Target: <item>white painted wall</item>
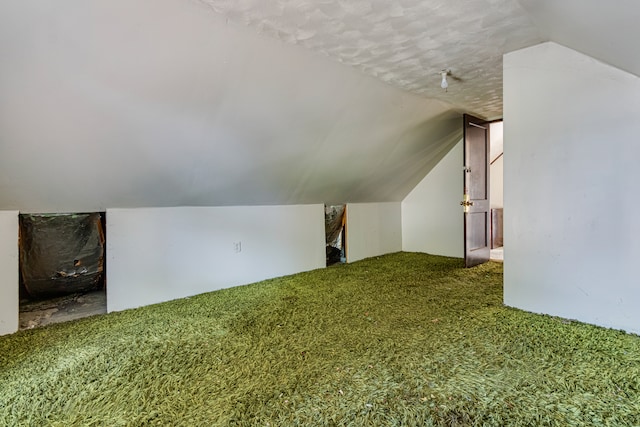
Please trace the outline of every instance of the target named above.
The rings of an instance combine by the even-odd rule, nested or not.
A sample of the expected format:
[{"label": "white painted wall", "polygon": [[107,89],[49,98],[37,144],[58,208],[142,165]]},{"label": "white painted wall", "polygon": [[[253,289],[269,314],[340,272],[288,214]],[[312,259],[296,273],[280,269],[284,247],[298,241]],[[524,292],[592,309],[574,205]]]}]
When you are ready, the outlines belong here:
[{"label": "white painted wall", "polygon": [[640,334],[640,284],[637,265],[640,258],[640,223],[638,219],[640,200],[637,195],[640,123],[640,78],[554,43],[545,43],[504,56],[504,92],[505,154],[509,160],[505,165],[505,247],[504,301],[508,305],[536,312],[552,314]]},{"label": "white painted wall", "polygon": [[365,258],[402,251],[402,239],[401,206],[400,202],[388,202],[386,203],[351,203],[347,205],[347,262],[354,262]]},{"label": "white painted wall", "polygon": [[490,167],[490,204],[491,208],[504,208],[503,195],[503,182],[504,156],[499,156],[503,151],[503,122],[490,123],[490,135],[491,157],[492,163]]},{"label": "white painted wall", "polygon": [[19,228],[18,223],[18,211],[0,211],[0,335],[12,333],[18,330],[19,320],[18,316],[19,310],[19,266],[18,243]]},{"label": "white painted wall", "polygon": [[423,252],[440,255],[456,257],[464,257],[463,213],[459,204],[462,199],[463,187],[463,176],[462,172],[463,158],[463,143],[461,139],[455,146],[443,159],[409,194],[402,203],[402,236],[403,250],[409,252]]},{"label": "white painted wall", "polygon": [[146,208],[134,209],[109,209],[106,214],[107,248],[107,304],[109,312],[146,305],[314,269],[325,267],[324,205],[297,205],[293,206]]},{"label": "white painted wall", "polygon": [[490,167],[490,202],[491,208],[503,208],[504,206],[503,192],[504,186],[504,156],[500,156]]}]

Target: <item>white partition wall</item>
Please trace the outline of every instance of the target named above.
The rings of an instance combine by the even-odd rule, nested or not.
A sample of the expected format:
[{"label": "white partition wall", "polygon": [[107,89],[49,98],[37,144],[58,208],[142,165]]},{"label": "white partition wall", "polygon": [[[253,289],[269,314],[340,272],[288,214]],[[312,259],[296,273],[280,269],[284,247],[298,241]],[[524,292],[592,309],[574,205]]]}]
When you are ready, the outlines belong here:
[{"label": "white partition wall", "polygon": [[638,277],[638,260],[640,256],[640,220],[640,199],[637,195],[640,123],[640,78],[554,43],[547,43],[508,54],[504,58],[504,130],[506,162],[504,168],[504,242],[508,250],[505,254],[504,301],[508,305],[536,312],[562,316],[600,325],[640,333],[640,281]]},{"label": "white partition wall", "polygon": [[463,213],[459,203],[462,199],[463,185],[462,177],[463,151],[463,144],[461,140],[402,201],[402,238],[403,250],[409,252],[424,252],[439,255],[458,257],[464,257]]},{"label": "white partition wall", "polygon": [[356,203],[347,205],[347,261],[352,262],[366,258],[401,251],[402,249],[402,237],[401,206],[400,202],[389,202],[387,203]]},{"label": "white partition wall", "polygon": [[18,211],[0,211],[0,335],[12,333],[18,330],[19,296],[19,276],[18,237],[19,233],[18,228]]},{"label": "white partition wall", "polygon": [[291,206],[220,207],[197,207],[130,209],[107,209],[107,304],[109,312],[146,305],[318,268],[325,267],[324,205],[297,205]]}]

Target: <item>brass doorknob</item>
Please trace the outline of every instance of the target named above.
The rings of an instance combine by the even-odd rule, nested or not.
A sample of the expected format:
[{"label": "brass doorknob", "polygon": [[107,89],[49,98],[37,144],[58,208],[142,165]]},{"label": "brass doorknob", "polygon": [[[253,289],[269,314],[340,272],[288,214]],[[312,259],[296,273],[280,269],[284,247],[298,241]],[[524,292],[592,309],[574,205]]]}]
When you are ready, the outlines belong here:
[{"label": "brass doorknob", "polygon": [[463,208],[464,213],[468,213],[470,211],[470,207],[473,206],[473,202],[469,200],[469,199],[468,195],[465,194],[464,200],[460,202],[460,205],[464,207]]}]

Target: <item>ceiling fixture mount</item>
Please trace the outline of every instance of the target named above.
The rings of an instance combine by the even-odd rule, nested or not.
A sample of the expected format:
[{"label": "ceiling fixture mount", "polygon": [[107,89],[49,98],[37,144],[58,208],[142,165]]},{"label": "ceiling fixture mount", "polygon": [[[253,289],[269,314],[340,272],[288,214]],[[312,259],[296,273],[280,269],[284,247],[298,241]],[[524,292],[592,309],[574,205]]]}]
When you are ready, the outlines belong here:
[{"label": "ceiling fixture mount", "polygon": [[442,76],[441,84],[441,88],[447,91],[449,84],[448,86],[447,75],[451,73],[450,69],[444,69],[440,72],[441,78]]}]

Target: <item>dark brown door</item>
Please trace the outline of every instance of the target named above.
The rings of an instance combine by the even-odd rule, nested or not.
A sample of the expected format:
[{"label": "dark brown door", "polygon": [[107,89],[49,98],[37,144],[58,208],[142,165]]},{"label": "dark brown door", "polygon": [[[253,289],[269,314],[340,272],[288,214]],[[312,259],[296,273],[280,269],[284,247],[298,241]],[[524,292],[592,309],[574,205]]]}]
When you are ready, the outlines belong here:
[{"label": "dark brown door", "polygon": [[465,266],[470,267],[487,262],[490,257],[490,216],[489,183],[490,158],[489,145],[489,122],[469,115],[464,115],[464,196],[462,204],[464,208],[464,240]]}]

